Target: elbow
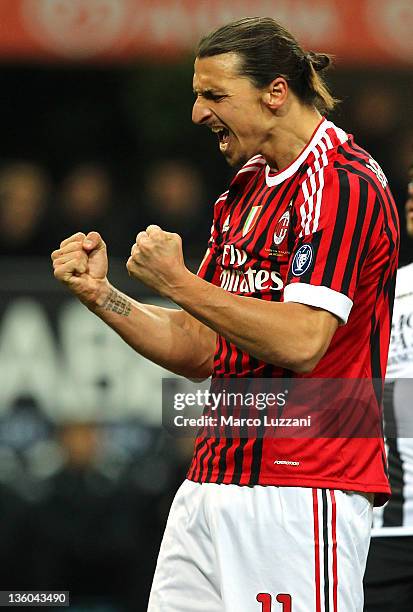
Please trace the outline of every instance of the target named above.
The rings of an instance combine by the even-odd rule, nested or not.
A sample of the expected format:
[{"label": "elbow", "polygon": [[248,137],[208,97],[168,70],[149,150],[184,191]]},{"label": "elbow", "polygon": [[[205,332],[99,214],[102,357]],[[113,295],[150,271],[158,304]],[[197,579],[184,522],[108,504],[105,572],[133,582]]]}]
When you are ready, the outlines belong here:
[{"label": "elbow", "polygon": [[273,363],[290,370],[298,374],[310,374],[316,367],[326,351],[326,347],[307,341],[305,344],[290,353],[283,363],[281,363],[274,358]]},{"label": "elbow", "polygon": [[195,383],[200,383],[206,380],[212,376],[213,370],[212,364],[205,363],[195,369],[193,368],[184,375],[186,378]]},{"label": "elbow", "polygon": [[[278,353],[278,363],[275,356],[273,363],[282,367],[289,369],[298,374],[308,374],[314,371],[326,352],[337,328],[340,320],[334,315],[327,311],[316,308],[312,308],[299,304],[293,305],[299,308],[297,313],[293,310],[292,315],[296,315],[292,319],[294,322],[289,331],[288,341],[283,350]],[[274,352],[278,349],[274,348]]]},{"label": "elbow", "polygon": [[297,373],[302,374],[308,374],[314,371],[326,353],[328,349],[339,324],[339,319],[329,313],[320,311],[324,318],[325,324],[323,328],[316,331],[311,330],[302,341],[299,353],[296,357],[294,365],[291,369]]},{"label": "elbow", "polygon": [[315,343],[307,342],[306,347],[301,350],[299,355],[297,355],[290,369],[299,374],[309,374],[314,370],[328,349],[328,343],[324,343],[314,342]]},{"label": "elbow", "polygon": [[290,368],[294,372],[298,374],[308,374],[312,372],[318,364],[320,359],[314,358],[302,359],[296,361]]},{"label": "elbow", "polygon": [[195,383],[199,383],[209,379],[213,372],[213,361],[207,360],[207,361],[199,365],[195,368],[188,369],[184,374],[186,378]]},{"label": "elbow", "polygon": [[313,371],[317,365],[320,359],[315,356],[306,356],[302,355],[289,355],[288,357],[282,358],[278,355],[271,356],[266,359],[264,357],[264,361],[278,367],[284,368],[298,374],[307,374]]}]

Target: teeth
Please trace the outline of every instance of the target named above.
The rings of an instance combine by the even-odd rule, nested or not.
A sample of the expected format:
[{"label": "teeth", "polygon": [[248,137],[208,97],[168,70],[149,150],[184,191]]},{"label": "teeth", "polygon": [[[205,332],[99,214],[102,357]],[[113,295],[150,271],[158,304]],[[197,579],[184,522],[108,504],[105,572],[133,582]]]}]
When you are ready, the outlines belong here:
[{"label": "teeth", "polygon": [[220,126],[211,126],[210,128],[212,132],[218,136],[218,139],[221,147],[225,147],[228,143],[229,137],[229,132],[228,128]]}]

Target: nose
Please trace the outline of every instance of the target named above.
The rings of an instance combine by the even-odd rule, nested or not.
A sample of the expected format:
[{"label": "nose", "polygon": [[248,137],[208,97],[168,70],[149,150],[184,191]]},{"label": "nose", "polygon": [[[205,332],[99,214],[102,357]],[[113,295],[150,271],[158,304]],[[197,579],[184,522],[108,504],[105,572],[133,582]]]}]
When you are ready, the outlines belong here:
[{"label": "nose", "polygon": [[192,121],[196,124],[201,124],[203,123],[212,117],[212,111],[208,107],[204,100],[199,97],[197,97],[194,103],[192,113]]}]

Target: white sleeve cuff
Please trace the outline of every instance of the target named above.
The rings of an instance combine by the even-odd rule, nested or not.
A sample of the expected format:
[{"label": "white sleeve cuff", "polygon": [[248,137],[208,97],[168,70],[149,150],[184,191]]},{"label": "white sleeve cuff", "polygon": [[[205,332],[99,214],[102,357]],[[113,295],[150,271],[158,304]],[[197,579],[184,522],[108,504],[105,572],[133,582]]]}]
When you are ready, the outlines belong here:
[{"label": "white sleeve cuff", "polygon": [[343,324],[346,324],[353,304],[352,300],[345,295],[325,286],[319,286],[298,282],[300,283],[292,283],[286,286],[284,290],[284,302],[296,302],[315,307],[321,308],[330,312],[340,318]]}]

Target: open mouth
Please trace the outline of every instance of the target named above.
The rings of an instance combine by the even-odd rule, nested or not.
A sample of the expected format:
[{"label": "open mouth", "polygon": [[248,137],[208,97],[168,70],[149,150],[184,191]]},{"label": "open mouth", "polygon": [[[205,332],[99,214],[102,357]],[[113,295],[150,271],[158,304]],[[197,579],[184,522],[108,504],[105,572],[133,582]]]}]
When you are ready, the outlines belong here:
[{"label": "open mouth", "polygon": [[228,146],[230,134],[228,129],[224,127],[216,127],[211,130],[217,135],[221,151],[222,150],[224,150]]},{"label": "open mouth", "polygon": [[229,138],[229,130],[225,128],[218,130],[218,137],[220,145],[224,145],[228,144]]}]

